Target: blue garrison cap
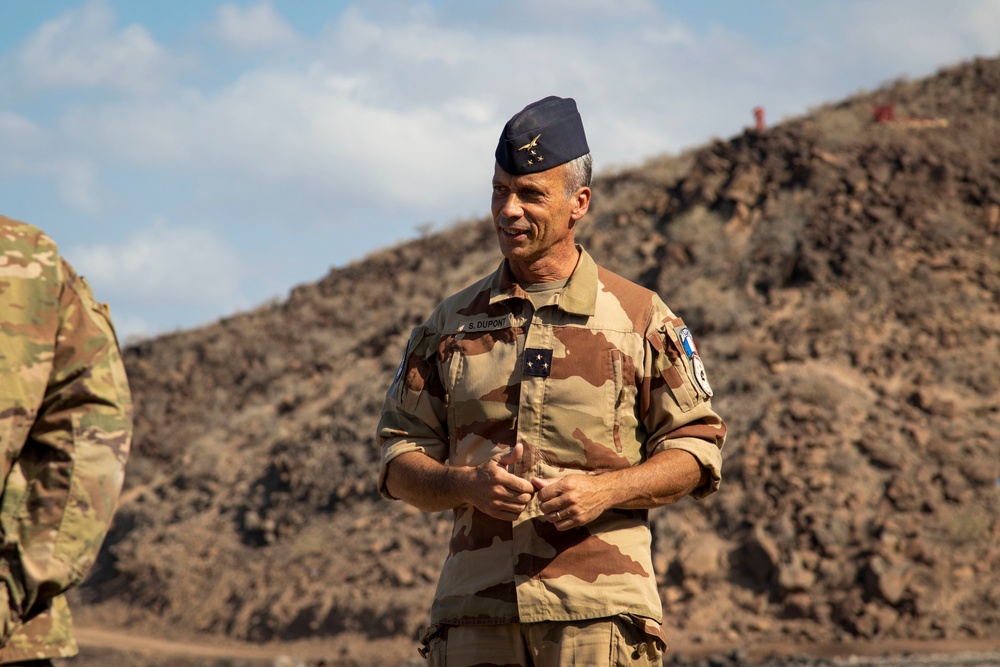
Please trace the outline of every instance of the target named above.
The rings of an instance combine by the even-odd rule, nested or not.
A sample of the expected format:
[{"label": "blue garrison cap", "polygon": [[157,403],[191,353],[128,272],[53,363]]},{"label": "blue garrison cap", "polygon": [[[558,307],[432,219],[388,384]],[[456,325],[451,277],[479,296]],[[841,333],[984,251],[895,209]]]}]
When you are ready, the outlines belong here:
[{"label": "blue garrison cap", "polygon": [[501,134],[495,154],[498,165],[508,174],[519,175],[544,171],[573,160],[590,152],[586,139],[581,117],[573,99],[550,96],[526,106],[508,121]]}]

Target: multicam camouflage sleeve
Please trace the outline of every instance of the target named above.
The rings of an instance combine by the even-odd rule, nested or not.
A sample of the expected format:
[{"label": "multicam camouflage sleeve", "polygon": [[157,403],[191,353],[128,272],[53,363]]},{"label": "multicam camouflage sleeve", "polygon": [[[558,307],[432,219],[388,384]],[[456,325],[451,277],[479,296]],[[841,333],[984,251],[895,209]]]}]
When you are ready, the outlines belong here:
[{"label": "multicam camouflage sleeve", "polygon": [[96,558],[109,526],[122,485],[132,432],[132,406],[123,363],[106,307],[94,301],[90,288],[59,255],[54,243],[38,229],[0,216],[0,442],[4,478],[0,503],[0,662],[73,655],[77,648],[72,638],[68,608],[61,593],[81,582]]}]

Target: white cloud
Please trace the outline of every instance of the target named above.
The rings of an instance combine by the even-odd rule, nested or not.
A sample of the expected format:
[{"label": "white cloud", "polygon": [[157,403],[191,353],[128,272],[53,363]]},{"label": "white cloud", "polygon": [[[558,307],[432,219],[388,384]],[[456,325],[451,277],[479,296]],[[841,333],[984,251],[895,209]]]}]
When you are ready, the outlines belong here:
[{"label": "white cloud", "polygon": [[146,302],[200,306],[210,305],[226,313],[245,305],[240,295],[240,284],[243,272],[239,255],[228,242],[208,230],[172,225],[160,220],[151,227],[137,231],[120,242],[75,246],[65,252],[80,273],[87,276],[95,289],[103,294],[105,299],[136,304]]},{"label": "white cloud", "polygon": [[75,209],[92,214],[105,210],[110,203],[110,197],[101,186],[96,163],[92,160],[80,158],[60,151],[54,144],[48,131],[30,119],[14,114],[0,112],[0,146],[5,147],[0,153],[0,174],[10,178],[40,178],[52,181],[60,198]]},{"label": "white cloud", "polygon": [[[1000,47],[1000,4],[994,0],[968,0],[958,3],[943,3],[936,0],[852,0],[848,2],[815,4],[818,11],[803,11],[802,6],[794,7],[795,27],[802,36],[797,59],[801,65],[806,65],[842,82],[870,78],[873,73],[882,73],[879,84],[902,76],[923,76],[976,55],[992,56]],[[809,38],[817,42],[810,47]]]},{"label": "white cloud", "polygon": [[233,4],[227,4],[217,8],[215,24],[211,28],[212,33],[225,44],[239,50],[251,50],[283,45],[295,42],[297,38],[295,31],[285,19],[275,11],[270,2],[265,2],[246,8]]},{"label": "white cloud", "polygon": [[23,151],[33,149],[44,141],[45,133],[37,123],[28,118],[17,114],[0,112],[0,144],[6,148],[0,155],[6,157],[10,155],[13,150]]},{"label": "white cloud", "polygon": [[106,0],[89,0],[82,8],[65,12],[58,17],[46,22],[26,40],[17,58],[20,67],[22,84],[25,88],[72,89],[106,87],[125,91],[138,92],[154,89],[163,79],[168,68],[168,57],[143,26],[129,25],[118,32],[114,31],[115,14]]},{"label": "white cloud", "polygon": [[993,54],[1000,48],[1000,4],[992,0],[977,0],[968,10],[968,15],[965,21],[968,32],[972,37],[977,45],[982,44],[985,48],[985,54]]},{"label": "white cloud", "polygon": [[588,124],[613,123],[609,132],[594,132],[604,162],[641,158],[666,149],[683,128],[663,129],[668,112],[651,124],[635,120],[647,108],[670,110],[659,101],[670,98],[683,71],[677,66],[650,71],[645,50],[682,49],[686,41],[674,20],[650,27],[647,40],[629,43],[631,35],[611,34],[599,50],[595,38],[582,35],[571,45],[545,33],[511,34],[462,24],[435,24],[424,8],[379,24],[354,8],[316,42],[314,55],[307,66],[265,64],[213,91],[189,89],[165,99],[143,99],[78,107],[61,120],[60,133],[83,152],[135,165],[182,169],[216,181],[215,196],[243,197],[293,187],[340,215],[327,218],[356,225],[357,211],[374,208],[390,212],[412,211],[415,218],[463,214],[483,206],[490,159],[499,129],[508,116],[531,100],[552,93],[579,97]]},{"label": "white cloud", "polygon": [[[611,16],[604,7],[576,8],[574,27],[590,24],[591,31],[570,30],[560,22],[544,21],[514,29],[506,12],[501,23],[449,20],[428,5],[402,6],[382,17],[370,14],[367,5],[350,7],[309,46],[300,42],[305,61],[265,62],[214,89],[189,86],[165,95],[75,105],[58,120],[55,134],[66,149],[99,161],[183,177],[196,174],[210,184],[202,190],[223,209],[237,200],[270,198],[277,203],[289,191],[312,203],[332,224],[353,225],[366,210],[410,214],[418,220],[463,215],[483,209],[493,147],[503,122],[522,105],[550,93],[577,97],[600,165],[632,161],[704,140],[710,127],[723,127],[734,111],[725,104],[703,104],[705,95],[732,96],[733,91],[753,84],[741,79],[747,63],[756,61],[746,43],[718,34],[707,47],[675,19],[638,0]],[[227,4],[217,13],[217,34],[259,45],[295,38],[289,27],[268,3],[243,9]],[[98,16],[106,38],[114,42],[113,18],[104,3],[94,1],[83,9]],[[741,102],[740,118],[749,117],[751,105]],[[722,62],[729,75],[709,75]],[[82,203],[85,181],[78,179],[76,191]],[[52,23],[67,23],[73,12]]]},{"label": "white cloud", "polygon": [[99,214],[111,205],[111,197],[102,187],[96,165],[91,161],[67,156],[44,161],[39,164],[39,170],[55,180],[60,197],[75,209],[91,214]]},{"label": "white cloud", "polygon": [[291,183],[328,205],[373,206],[390,210],[416,206],[425,210],[462,194],[469,186],[470,149],[490,155],[497,120],[484,103],[456,94],[433,105],[417,100],[410,109],[397,109],[366,98],[367,72],[356,73],[354,80],[319,64],[306,72],[283,69],[257,69],[212,95],[191,93],[168,100],[140,100],[94,108],[80,107],[61,119],[60,134],[81,152],[141,166],[178,168],[221,182],[219,192],[276,191]]},{"label": "white cloud", "polygon": [[[898,0],[856,3],[825,11],[820,25],[799,25],[800,39],[786,50],[713,25],[699,33],[645,0],[635,0],[613,14],[597,4],[576,6],[571,30],[555,20],[518,25],[510,13],[491,9],[490,22],[447,16],[427,5],[396,5],[382,16],[358,4],[347,9],[309,45],[303,37],[296,45],[302,60],[263,61],[216,89],[188,86],[171,94],[77,106],[59,121],[59,137],[80,154],[125,165],[197,175],[211,185],[201,190],[222,209],[244,200],[269,199],[277,211],[283,196],[313,202],[328,224],[354,225],[366,211],[409,212],[417,220],[478,211],[496,135],[507,117],[526,103],[552,93],[578,99],[598,166],[639,162],[650,155],[698,144],[714,135],[725,136],[751,124],[753,106],[765,105],[771,122],[831,98],[824,92],[852,83],[838,94],[849,94],[877,71],[895,72],[892,66],[871,67],[872,61],[892,61],[880,49],[904,50],[905,37],[885,46],[884,18],[900,11]],[[245,8],[230,4],[217,10],[216,34],[243,47],[275,45],[298,38],[269,2]],[[103,17],[103,35],[115,41],[106,6],[94,1],[83,9]],[[804,46],[819,36],[826,42],[811,52]],[[988,6],[970,3],[968,17]],[[963,27],[972,20],[966,16],[950,22]],[[953,48],[943,36],[937,48]],[[842,61],[830,55],[849,51]]]}]

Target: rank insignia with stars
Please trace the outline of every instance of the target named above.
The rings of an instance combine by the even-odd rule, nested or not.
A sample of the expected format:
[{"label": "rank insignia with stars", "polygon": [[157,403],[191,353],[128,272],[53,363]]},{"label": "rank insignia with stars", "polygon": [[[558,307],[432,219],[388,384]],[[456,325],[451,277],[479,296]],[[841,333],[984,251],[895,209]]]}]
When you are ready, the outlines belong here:
[{"label": "rank insignia with stars", "polygon": [[553,354],[553,350],[527,348],[524,353],[524,357],[523,374],[538,377],[549,377],[551,370],[552,358]]},{"label": "rank insignia with stars", "polygon": [[528,144],[518,148],[518,152],[523,151],[528,151],[527,165],[533,165],[535,159],[536,161],[541,162],[545,159],[541,155],[537,153],[535,149],[538,145],[541,134],[537,134]]}]

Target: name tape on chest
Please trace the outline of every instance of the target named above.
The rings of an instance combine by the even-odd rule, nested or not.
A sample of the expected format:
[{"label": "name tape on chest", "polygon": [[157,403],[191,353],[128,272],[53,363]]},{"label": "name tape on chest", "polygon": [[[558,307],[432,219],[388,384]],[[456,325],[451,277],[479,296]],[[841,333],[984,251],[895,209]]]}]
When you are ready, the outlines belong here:
[{"label": "name tape on chest", "polygon": [[458,332],[471,333],[496,330],[510,328],[515,325],[513,316],[509,313],[501,316],[490,318],[481,318],[460,323],[457,328]]}]

